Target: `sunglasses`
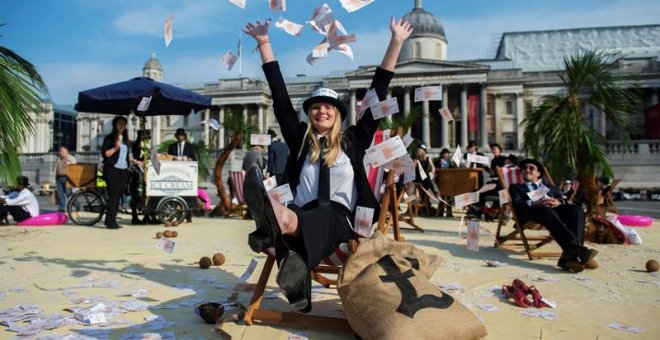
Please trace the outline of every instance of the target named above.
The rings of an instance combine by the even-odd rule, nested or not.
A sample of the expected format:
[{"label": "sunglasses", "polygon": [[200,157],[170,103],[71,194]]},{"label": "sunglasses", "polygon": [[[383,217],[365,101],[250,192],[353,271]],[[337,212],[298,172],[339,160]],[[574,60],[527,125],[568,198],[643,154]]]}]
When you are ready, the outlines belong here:
[{"label": "sunglasses", "polygon": [[533,166],[525,166],[521,168],[524,170],[536,171],[537,169],[537,167]]}]

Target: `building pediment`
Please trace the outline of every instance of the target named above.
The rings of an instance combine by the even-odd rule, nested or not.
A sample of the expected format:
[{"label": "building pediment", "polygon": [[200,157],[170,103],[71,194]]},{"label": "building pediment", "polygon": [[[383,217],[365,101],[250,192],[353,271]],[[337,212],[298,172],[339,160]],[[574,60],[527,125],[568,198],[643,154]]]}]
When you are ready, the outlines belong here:
[{"label": "building pediment", "polygon": [[[412,60],[399,63],[396,66],[396,75],[417,74],[425,74],[432,73],[437,74],[484,73],[488,73],[490,66],[472,63],[429,60]],[[367,66],[365,67],[361,67],[352,72],[346,73],[346,77],[351,78],[372,77],[375,70],[376,66]]]}]

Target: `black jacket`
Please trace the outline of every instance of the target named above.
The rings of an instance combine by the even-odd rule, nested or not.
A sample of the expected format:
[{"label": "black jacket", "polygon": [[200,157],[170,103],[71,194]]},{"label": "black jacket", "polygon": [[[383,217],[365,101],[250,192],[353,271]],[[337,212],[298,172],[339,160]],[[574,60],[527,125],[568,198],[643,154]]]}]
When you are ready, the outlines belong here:
[{"label": "black jacket", "polygon": [[[518,215],[522,214],[528,207],[527,203],[530,199],[528,195],[526,194],[530,192],[526,182],[515,184],[509,185],[509,192],[510,196],[514,209]],[[560,193],[552,186],[546,185],[550,190],[547,194],[547,196],[558,199],[563,202],[565,202]]]},{"label": "black jacket", "polygon": [[270,174],[274,174],[281,175],[285,173],[286,166],[289,153],[289,149],[285,143],[278,139],[273,141],[268,148],[268,157],[267,172]]},{"label": "black jacket", "polygon": [[[189,159],[196,160],[195,152],[194,147],[192,144],[186,141],[184,145],[183,152],[183,156],[185,156],[189,158]],[[179,143],[177,142],[172,144],[168,147],[168,154],[174,156],[178,156],[178,149]]]},{"label": "black jacket", "polygon": [[[115,165],[119,159],[119,151],[115,152],[110,158],[105,156],[107,150],[112,149],[115,145],[116,141],[116,137],[112,134],[107,134],[104,138],[102,149],[103,164],[106,166]],[[126,163],[129,164],[129,160],[130,148],[126,154]],[[124,141],[125,144],[129,141]],[[128,144],[127,147],[128,149]]]},{"label": "black jacket", "polygon": [[[292,104],[277,61],[272,61],[262,66],[272,94],[274,113],[280,125],[283,137],[289,147],[290,151],[286,168],[286,176],[294,195],[300,180],[300,174],[309,150],[309,142],[303,140],[307,127],[307,123],[299,121],[298,115]],[[379,205],[370,187],[363,163],[366,149],[370,146],[378,124],[373,118],[368,108],[361,119],[354,125],[345,130],[343,134],[346,143],[343,150],[350,159],[355,176],[355,182],[358,194],[357,205],[376,209],[375,210],[373,223],[378,220],[379,212]],[[377,68],[370,88],[374,88],[379,98],[384,99],[390,82],[395,73]]]}]

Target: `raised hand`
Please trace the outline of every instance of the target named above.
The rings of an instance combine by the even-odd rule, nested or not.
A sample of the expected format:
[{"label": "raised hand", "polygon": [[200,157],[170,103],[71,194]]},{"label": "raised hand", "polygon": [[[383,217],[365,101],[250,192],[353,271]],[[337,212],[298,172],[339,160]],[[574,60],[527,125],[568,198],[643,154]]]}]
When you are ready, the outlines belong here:
[{"label": "raised hand", "polygon": [[271,20],[272,19],[268,19],[262,24],[258,19],[255,24],[249,23],[241,30],[246,34],[253,37],[258,43],[261,43],[268,40],[268,32]]},{"label": "raised hand", "polygon": [[391,17],[390,26],[391,33],[393,39],[398,39],[396,40],[402,41],[406,40],[412,33],[413,29],[409,22],[400,18],[397,22],[394,17]]}]

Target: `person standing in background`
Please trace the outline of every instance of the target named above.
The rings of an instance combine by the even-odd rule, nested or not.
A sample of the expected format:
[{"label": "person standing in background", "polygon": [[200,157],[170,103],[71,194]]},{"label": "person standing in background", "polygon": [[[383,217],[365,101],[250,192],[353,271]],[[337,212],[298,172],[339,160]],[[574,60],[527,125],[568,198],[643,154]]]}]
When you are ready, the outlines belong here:
[{"label": "person standing in background", "polygon": [[187,142],[187,136],[184,128],[178,128],[175,133],[176,143],[170,145],[168,149],[168,154],[177,157],[176,160],[191,161],[195,161],[196,157],[194,147],[192,144]]},{"label": "person standing in background", "polygon": [[112,122],[112,132],[104,138],[102,150],[103,164],[103,175],[107,185],[109,199],[107,203],[107,211],[105,221],[105,226],[109,229],[118,229],[122,227],[117,224],[116,217],[120,198],[125,191],[128,178],[129,152],[128,146],[129,142],[127,128],[127,119],[122,116],[116,116]]},{"label": "person standing in background", "polygon": [[69,194],[69,190],[66,189],[67,177],[68,165],[72,164],[76,164],[76,160],[73,156],[69,154],[69,149],[65,146],[60,146],[59,151],[59,157],[55,166],[56,194],[56,199],[58,211],[62,212],[66,210],[65,209],[67,198]]},{"label": "person standing in background", "polygon": [[258,145],[253,145],[250,149],[244,156],[242,162],[242,170],[245,171],[249,170],[250,168],[254,166],[258,167],[261,172],[265,168],[265,164],[263,154],[263,150],[262,146]]},{"label": "person standing in background", "polygon": [[284,175],[288,157],[289,155],[289,150],[287,146],[284,142],[277,138],[277,135],[274,130],[270,129],[269,128],[268,133],[272,139],[271,143],[268,147],[268,155],[267,174],[270,176],[276,176],[277,184],[280,185],[284,183]]}]

